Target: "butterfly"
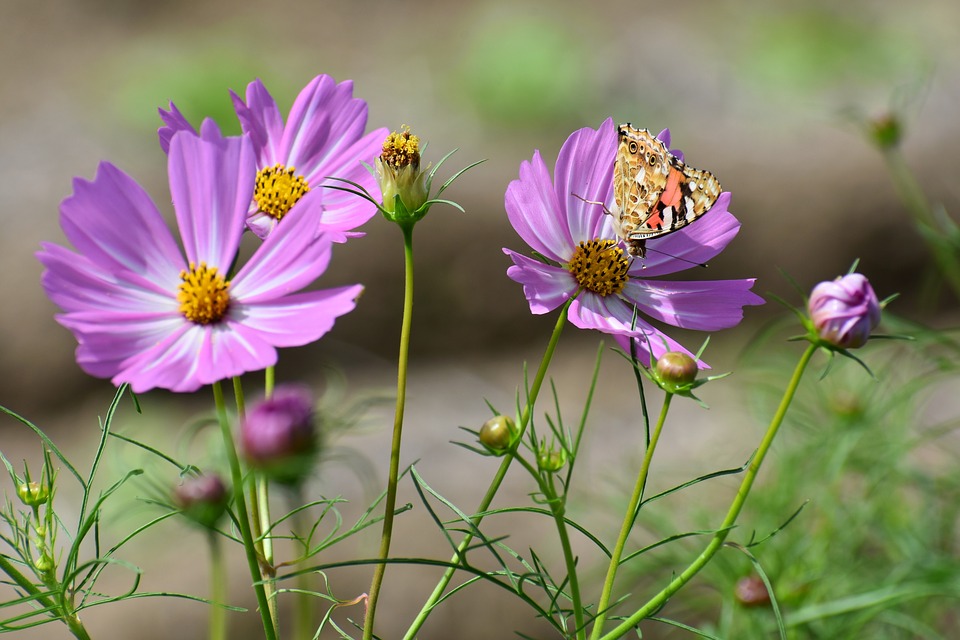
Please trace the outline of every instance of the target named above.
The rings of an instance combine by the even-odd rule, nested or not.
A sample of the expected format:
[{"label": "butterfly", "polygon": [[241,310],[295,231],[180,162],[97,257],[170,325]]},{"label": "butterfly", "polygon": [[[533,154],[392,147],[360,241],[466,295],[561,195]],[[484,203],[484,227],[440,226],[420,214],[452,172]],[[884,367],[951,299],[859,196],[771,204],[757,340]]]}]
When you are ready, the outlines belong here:
[{"label": "butterfly", "polygon": [[644,258],[646,250],[645,243],[647,239],[663,236],[684,227],[707,213],[712,207],[721,193],[721,187],[717,179],[709,172],[689,167],[679,158],[671,153],[664,144],[646,129],[635,129],[628,123],[618,127],[618,149],[615,163],[613,180],[615,204],[609,212],[614,217],[616,234],[625,242],[629,255]]}]

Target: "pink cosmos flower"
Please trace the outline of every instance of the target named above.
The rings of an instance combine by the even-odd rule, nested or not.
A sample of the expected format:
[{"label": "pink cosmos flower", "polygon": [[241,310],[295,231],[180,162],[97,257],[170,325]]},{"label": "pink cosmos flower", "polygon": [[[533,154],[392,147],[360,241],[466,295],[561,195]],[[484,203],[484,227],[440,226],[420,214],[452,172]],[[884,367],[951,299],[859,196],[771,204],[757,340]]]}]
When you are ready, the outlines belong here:
[{"label": "pink cosmos flower", "polygon": [[[510,222],[523,240],[549,263],[504,248],[514,263],[507,271],[509,277],[522,285],[532,313],[544,314],[560,306],[581,290],[568,309],[568,320],[581,329],[594,329],[617,336],[625,347],[634,338],[641,362],[656,359],[669,350],[691,353],[647,321],[646,317],[677,327],[707,331],[731,327],[742,321],[744,306],[762,304],[764,300],[750,291],[755,279],[712,281],[667,281],[650,279],[689,268],[694,264],[706,262],[719,254],[738,232],[739,222],[728,210],[731,194],[723,192],[709,212],[702,218],[673,233],[647,241],[648,255],[644,260],[629,260],[614,230],[612,215],[605,215],[603,207],[583,201],[604,202],[608,211],[613,204],[613,171],[618,142],[613,120],[606,120],[597,131],[586,127],[570,135],[559,153],[553,179],[539,153],[521,164],[519,178],[509,183],[504,202]],[[669,147],[668,130],[658,136]],[[634,324],[634,307],[639,311]]]},{"label": "pink cosmos flower", "polygon": [[[379,193],[375,179],[362,164],[372,165],[388,132],[384,127],[364,135],[367,119],[366,102],[352,96],[353,84],[349,80],[338,84],[328,75],[320,75],[313,79],[298,95],[285,123],[276,103],[259,79],[248,84],[245,100],[231,92],[243,132],[251,138],[257,161],[256,185],[247,213],[247,225],[259,238],[266,238],[306,192],[320,192],[325,214],[325,223],[335,242],[362,234],[351,231],[369,220],[376,212],[376,208],[365,200],[339,190],[324,188],[327,177],[335,177],[360,184],[376,197]],[[195,130],[171,102],[169,111],[158,110],[165,125],[158,130],[161,145],[166,151],[174,132]]]},{"label": "pink cosmos flower", "polygon": [[136,393],[159,387],[185,393],[216,381],[276,364],[278,347],[300,346],[317,340],[332,328],[336,318],[354,309],[361,285],[297,293],[326,270],[332,241],[322,230],[323,209],[319,192],[307,194],[277,233],[272,234],[236,273],[232,275],[256,172],[254,149],[248,138],[224,138],[209,120],[198,137],[189,133],[177,133],[170,138],[168,164],[170,190],[184,251],[179,248],[153,201],[133,179],[109,163],[102,162],[93,181],[75,179],[73,194],[61,203],[61,227],[77,251],[46,242],[37,256],[46,268],[41,281],[50,299],[64,311],[56,319],[77,337],[77,364],[91,375],[112,379],[115,384],[128,383]]}]

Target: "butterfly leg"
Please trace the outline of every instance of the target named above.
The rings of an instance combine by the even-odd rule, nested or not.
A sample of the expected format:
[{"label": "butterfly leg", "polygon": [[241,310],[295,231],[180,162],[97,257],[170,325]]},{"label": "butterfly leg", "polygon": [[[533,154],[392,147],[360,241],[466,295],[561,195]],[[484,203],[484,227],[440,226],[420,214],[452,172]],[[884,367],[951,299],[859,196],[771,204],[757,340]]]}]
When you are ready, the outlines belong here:
[{"label": "butterfly leg", "polygon": [[582,201],[587,204],[597,205],[602,207],[604,214],[609,215],[613,215],[612,211],[607,209],[604,203],[599,201],[594,201],[588,200],[581,196],[575,193],[570,192],[572,196]]}]

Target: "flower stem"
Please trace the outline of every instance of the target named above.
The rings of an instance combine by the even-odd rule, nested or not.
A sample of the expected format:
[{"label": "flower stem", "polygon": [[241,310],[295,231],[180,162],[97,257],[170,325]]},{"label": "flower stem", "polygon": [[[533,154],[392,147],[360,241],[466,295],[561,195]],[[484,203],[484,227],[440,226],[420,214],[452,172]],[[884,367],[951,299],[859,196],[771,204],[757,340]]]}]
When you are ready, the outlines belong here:
[{"label": "flower stem", "polygon": [[735,497],[723,522],[703,552],[682,572],[678,575],[660,592],[608,634],[602,636],[601,640],[614,640],[622,637],[633,630],[639,623],[661,607],[674,594],[688,582],[708,563],[721,547],[730,531],[734,526],[764,459],[770,448],[795,394],[803,374],[813,354],[818,347],[812,343],[806,349],[800,359],[777,410],[759,446],[750,463]]},{"label": "flower stem", "polygon": [[[274,577],[275,573],[272,569],[274,560],[272,539],[263,535],[270,528],[269,495],[267,480],[260,473],[253,473],[250,488],[251,533],[258,555],[262,560],[260,567],[261,579]],[[272,622],[275,629],[279,629],[279,619],[275,594],[275,585],[268,581],[263,583]],[[245,398],[240,377],[236,375],[233,379],[233,387],[238,419],[242,421],[245,415]],[[265,394],[268,398],[272,391],[273,367],[269,367],[265,375],[267,390]]]},{"label": "flower stem", "polygon": [[585,626],[578,577],[576,571],[576,562],[574,558],[564,517],[565,511],[566,496],[558,495],[553,480],[552,474],[545,477],[539,470],[518,454],[514,453],[511,457],[515,457],[518,461],[536,481],[540,490],[549,506],[556,525],[567,570],[567,577],[570,587],[571,607],[574,613],[576,632],[576,637],[581,640],[586,640]]},{"label": "flower stem", "polygon": [[227,578],[226,569],[223,560],[223,550],[217,533],[210,531],[208,537],[211,561],[210,571],[211,577],[211,608],[209,622],[209,640],[227,640],[226,610],[222,605],[226,600],[227,596],[226,592]]},{"label": "flower stem", "polygon": [[231,470],[231,476],[236,514],[247,561],[264,629],[266,640],[278,640],[261,574],[245,499],[243,478],[239,460],[226,410],[223,392],[219,382],[212,384],[217,413],[225,449]]},{"label": "flower stem", "polygon": [[647,445],[641,468],[629,503],[624,518],[619,535],[612,553],[597,609],[597,615],[591,635],[591,640],[596,640],[601,635],[612,593],[615,579],[626,543],[634,525],[647,480],[652,459],[673,397],[673,393],[666,393],[659,418],[654,430],[652,437]]},{"label": "flower stem", "polygon": [[[516,440],[519,443],[527,427],[545,376],[566,321],[567,311],[573,299],[572,297],[562,308],[529,392],[528,398],[519,421],[519,435]],[[413,640],[431,612],[439,601],[455,572],[465,550],[473,540],[473,534],[467,533],[461,541],[450,561],[451,566],[447,568],[438,583],[404,636],[404,640]],[[514,455],[506,455],[479,505],[474,513],[481,514],[488,509],[501,485],[514,458]],[[475,515],[470,521],[475,528],[482,522],[483,516]]]},{"label": "flower stem", "polygon": [[[387,491],[379,557],[380,561],[385,561],[389,554],[395,512],[398,482],[400,453],[408,369],[410,336],[412,323],[414,279],[413,246],[412,242],[413,224],[401,224],[404,243],[405,285],[404,300],[398,361],[398,376],[396,406],[388,476]],[[373,637],[375,613],[386,567],[386,562],[380,562],[375,567],[368,598],[363,631],[363,640],[369,640]]]},{"label": "flower stem", "polygon": [[314,637],[315,627],[313,609],[313,573],[306,570],[309,566],[309,543],[307,538],[299,538],[306,535],[310,527],[305,510],[296,510],[298,506],[306,503],[301,486],[297,486],[291,489],[290,511],[296,511],[291,517],[292,529],[298,539],[303,539],[304,557],[299,566],[305,570],[297,575],[297,590],[295,606],[294,631],[294,638],[305,640]]}]

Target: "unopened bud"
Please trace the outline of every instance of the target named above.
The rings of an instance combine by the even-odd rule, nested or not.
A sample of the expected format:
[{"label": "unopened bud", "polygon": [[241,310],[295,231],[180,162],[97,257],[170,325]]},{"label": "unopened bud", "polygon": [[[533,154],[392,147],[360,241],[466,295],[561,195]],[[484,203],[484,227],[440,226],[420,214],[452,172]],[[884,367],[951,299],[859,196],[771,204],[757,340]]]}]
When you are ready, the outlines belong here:
[{"label": "unopened bud", "polygon": [[657,360],[656,367],[657,378],[667,391],[673,392],[694,382],[698,373],[698,367],[696,361],[690,356],[681,352],[666,352]]},{"label": "unopened bud", "polygon": [[49,498],[49,492],[47,487],[37,482],[30,481],[20,484],[17,488],[17,493],[19,498],[26,506],[37,507],[46,503]]},{"label": "unopened bud", "polygon": [[479,431],[479,440],[485,447],[493,453],[500,454],[504,453],[513,443],[516,433],[516,428],[513,420],[508,417],[502,415],[498,415],[486,421]]},{"label": "unopened bud", "polygon": [[226,487],[220,477],[215,474],[195,476],[185,479],[182,484],[176,487],[173,494],[174,503],[189,519],[207,528],[213,528],[225,512],[229,501],[229,494]]},{"label": "unopened bud", "polygon": [[735,596],[738,602],[744,606],[749,607],[756,607],[768,605],[770,602],[770,597],[765,584],[759,576],[754,575],[741,578],[737,583],[735,589]]},{"label": "unopened bud", "polygon": [[565,451],[553,449],[544,449],[539,452],[538,457],[538,467],[543,471],[550,473],[555,473],[564,467],[566,460],[566,456]]},{"label": "unopened bud", "polygon": [[808,302],[808,309],[813,326],[820,340],[824,343],[842,349],[858,348],[866,344],[872,330],[879,324],[881,317],[881,309],[878,299],[867,278],[860,273],[852,273],[827,282],[822,282],[815,286]]},{"label": "unopened bud", "polygon": [[261,401],[251,407],[241,425],[241,438],[245,457],[250,465],[262,471],[273,480],[286,484],[297,484],[310,473],[319,448],[314,422],[314,403],[312,395],[307,388],[295,385],[284,385],[276,388],[272,396]]}]

